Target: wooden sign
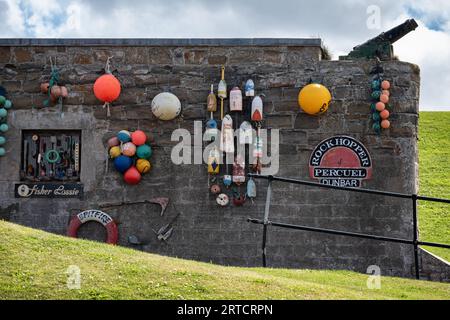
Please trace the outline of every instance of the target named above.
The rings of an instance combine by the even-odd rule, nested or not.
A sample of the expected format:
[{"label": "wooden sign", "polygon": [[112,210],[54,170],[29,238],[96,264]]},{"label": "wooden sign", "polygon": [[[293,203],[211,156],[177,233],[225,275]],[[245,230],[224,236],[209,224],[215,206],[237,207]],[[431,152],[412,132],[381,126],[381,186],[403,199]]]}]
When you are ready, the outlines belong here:
[{"label": "wooden sign", "polygon": [[371,179],[372,175],[372,161],[370,155],[365,147],[362,143],[351,137],[345,136],[335,136],[322,141],[314,150],[311,156],[309,164],[310,178],[318,180],[323,184],[344,187],[360,187],[363,180]]},{"label": "wooden sign", "polygon": [[15,184],[15,197],[18,198],[81,198],[83,195],[83,184],[78,184],[38,183],[25,183],[23,184]]}]

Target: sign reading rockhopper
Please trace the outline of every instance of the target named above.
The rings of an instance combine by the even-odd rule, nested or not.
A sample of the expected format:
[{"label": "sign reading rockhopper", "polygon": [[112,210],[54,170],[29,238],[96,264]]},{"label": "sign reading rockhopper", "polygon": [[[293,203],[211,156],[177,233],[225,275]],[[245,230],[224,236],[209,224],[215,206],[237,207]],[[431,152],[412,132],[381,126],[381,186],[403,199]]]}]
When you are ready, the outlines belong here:
[{"label": "sign reading rockhopper", "polygon": [[335,136],[322,141],[314,150],[311,156],[309,164],[310,177],[318,180],[322,184],[344,187],[360,187],[363,180],[372,178],[372,163],[370,155],[365,147],[362,143],[351,137],[345,136]]},{"label": "sign reading rockhopper", "polygon": [[83,194],[83,184],[71,184],[39,183],[25,183],[23,184],[15,184],[15,197],[18,198],[81,198]]}]

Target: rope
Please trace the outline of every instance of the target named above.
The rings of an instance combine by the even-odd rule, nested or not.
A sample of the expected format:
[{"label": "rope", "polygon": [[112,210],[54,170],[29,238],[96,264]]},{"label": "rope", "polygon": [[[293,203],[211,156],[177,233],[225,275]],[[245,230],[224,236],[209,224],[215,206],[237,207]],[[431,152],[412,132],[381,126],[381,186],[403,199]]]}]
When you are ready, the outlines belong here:
[{"label": "rope", "polygon": [[51,77],[49,83],[48,95],[48,99],[43,102],[44,107],[48,107],[50,105],[51,99],[51,89],[53,86],[58,84],[60,75],[59,74],[56,63],[56,57],[54,63],[52,57],[50,57],[49,60],[50,60],[51,72]]},{"label": "rope", "polygon": [[108,56],[105,66],[105,71],[107,74],[111,74],[112,73],[111,70],[111,61],[114,57],[115,56],[110,56],[109,58]]},{"label": "rope", "polygon": [[[108,56],[105,66],[105,73],[108,74],[112,74],[111,69],[111,61],[114,57],[115,56],[110,56],[109,58]],[[110,108],[110,104],[109,102],[105,102],[103,106],[103,109],[107,108],[107,117],[110,117],[111,115]]]}]

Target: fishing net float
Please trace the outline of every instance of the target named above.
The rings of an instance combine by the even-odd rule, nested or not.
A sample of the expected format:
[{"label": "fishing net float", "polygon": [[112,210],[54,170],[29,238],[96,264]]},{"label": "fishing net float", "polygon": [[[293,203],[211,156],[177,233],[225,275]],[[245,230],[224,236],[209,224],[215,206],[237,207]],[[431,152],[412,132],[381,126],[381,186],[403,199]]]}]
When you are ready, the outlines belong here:
[{"label": "fishing net float", "polygon": [[323,113],[327,111],[332,98],[330,91],[326,87],[321,84],[316,83],[312,83],[307,85],[299,92],[298,99],[298,103],[301,109],[306,113],[310,115],[318,115]]},{"label": "fishing net float", "polygon": [[103,108],[107,108],[107,116],[110,117],[111,115],[110,110],[110,106],[113,102],[119,98],[121,91],[121,85],[118,79],[112,74],[111,70],[111,66],[110,62],[113,57],[108,57],[105,68],[105,74],[101,76],[95,81],[93,89],[95,94],[96,98],[104,103]]}]

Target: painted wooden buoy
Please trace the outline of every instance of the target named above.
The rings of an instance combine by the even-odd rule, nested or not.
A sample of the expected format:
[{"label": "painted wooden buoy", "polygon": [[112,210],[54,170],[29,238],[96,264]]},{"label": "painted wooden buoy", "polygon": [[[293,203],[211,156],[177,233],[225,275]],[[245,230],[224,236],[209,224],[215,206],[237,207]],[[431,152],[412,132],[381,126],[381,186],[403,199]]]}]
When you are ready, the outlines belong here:
[{"label": "painted wooden buoy", "polygon": [[245,96],[249,97],[253,97],[255,94],[255,85],[252,79],[248,79],[245,85]]},{"label": "painted wooden buoy", "polygon": [[252,121],[259,122],[263,120],[263,102],[260,96],[255,96],[252,102],[251,119]]},{"label": "painted wooden buoy", "polygon": [[237,87],[234,87],[230,92],[230,111],[242,111],[243,107],[242,94],[241,90]]}]

